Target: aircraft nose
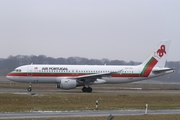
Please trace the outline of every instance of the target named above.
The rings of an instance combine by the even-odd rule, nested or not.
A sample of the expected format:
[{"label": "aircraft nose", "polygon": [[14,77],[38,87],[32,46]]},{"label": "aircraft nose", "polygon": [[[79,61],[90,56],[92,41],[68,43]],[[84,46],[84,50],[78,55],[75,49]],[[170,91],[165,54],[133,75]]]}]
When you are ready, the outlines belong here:
[{"label": "aircraft nose", "polygon": [[7,79],[11,80],[11,77],[9,72],[6,76]]}]

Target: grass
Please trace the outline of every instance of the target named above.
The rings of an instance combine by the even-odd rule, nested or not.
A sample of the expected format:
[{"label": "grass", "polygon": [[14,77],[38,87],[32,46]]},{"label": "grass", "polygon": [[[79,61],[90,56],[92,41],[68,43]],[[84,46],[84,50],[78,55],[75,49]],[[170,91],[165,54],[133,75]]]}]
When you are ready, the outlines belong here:
[{"label": "grass", "polygon": [[28,94],[7,94],[3,93],[5,94],[0,94],[0,112],[9,112],[40,111],[62,111],[69,110],[67,111],[74,110],[94,110],[95,108],[95,101],[99,99],[99,110],[108,110],[129,109],[144,109],[146,102],[149,106],[148,109],[180,109],[180,103],[179,105],[180,95],[178,94],[126,94],[93,94],[95,93],[87,94],[88,93],[84,94],[85,93],[79,94],[38,94],[34,95]]},{"label": "grass", "polygon": [[[86,94],[88,93],[72,94],[74,93],[66,94],[30,94],[8,94],[4,93],[0,95],[0,112],[13,112],[36,111],[40,110],[45,111],[54,111],[77,110],[95,110],[95,101],[99,99],[99,110],[132,109],[144,109],[146,103],[148,103],[150,109],[180,109],[180,105],[179,102],[180,98],[180,94],[121,94],[100,94],[94,93]],[[121,84],[119,85],[103,85],[93,86],[94,91],[99,90],[103,91],[104,90],[118,91],[122,88],[141,88],[144,90],[148,90],[153,88],[153,90],[180,90],[180,85],[165,85],[157,84],[159,85],[143,84]],[[180,117],[180,115],[144,115],[140,116],[115,116],[113,120],[178,120]],[[0,84],[0,88],[13,89],[22,89],[27,90],[28,84],[7,82],[5,81],[1,82],[6,77],[0,77]],[[73,118],[46,118],[38,119],[34,118],[30,119],[20,119],[21,120],[106,120],[108,116],[104,117],[93,117],[77,118],[79,117]],[[54,84],[33,84],[33,89],[36,90],[40,89],[43,90],[57,90]],[[80,88],[76,90],[81,91]],[[7,120],[12,120],[11,118]]]},{"label": "grass", "polygon": [[[180,119],[180,115],[176,114],[174,115],[147,115],[131,116],[115,116],[113,120],[178,120]],[[80,117],[75,117],[77,118],[43,118],[35,119],[37,118],[27,119],[7,119],[10,120],[107,120],[108,117],[82,117],[84,118]]]}]

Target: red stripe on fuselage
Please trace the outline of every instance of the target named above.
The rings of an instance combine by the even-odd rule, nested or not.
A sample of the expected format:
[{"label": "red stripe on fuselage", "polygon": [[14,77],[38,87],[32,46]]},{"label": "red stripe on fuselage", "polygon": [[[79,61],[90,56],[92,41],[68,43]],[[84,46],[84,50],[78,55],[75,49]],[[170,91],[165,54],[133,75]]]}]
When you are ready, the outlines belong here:
[{"label": "red stripe on fuselage", "polygon": [[67,76],[69,77],[82,76],[87,74],[74,74],[66,73],[68,74],[63,73],[59,74],[61,73],[10,73],[6,76],[21,76],[28,77],[26,76],[39,77],[67,77]]},{"label": "red stripe on fuselage", "polygon": [[[74,73],[76,74],[68,73],[10,73],[6,76],[15,76],[19,77],[17,76],[21,77],[25,76],[24,77],[30,76],[35,77],[74,77],[79,76],[88,75],[90,74],[78,74]],[[141,75],[139,74],[112,74],[111,77],[138,77]]]},{"label": "red stripe on fuselage", "polygon": [[115,77],[139,77],[141,75],[139,74],[113,74],[110,76]]}]

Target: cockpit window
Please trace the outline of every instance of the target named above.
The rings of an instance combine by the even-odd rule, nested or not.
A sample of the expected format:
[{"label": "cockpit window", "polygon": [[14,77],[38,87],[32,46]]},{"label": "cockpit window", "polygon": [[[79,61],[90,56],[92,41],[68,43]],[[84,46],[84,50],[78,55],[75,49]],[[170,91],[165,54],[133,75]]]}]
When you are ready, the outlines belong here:
[{"label": "cockpit window", "polygon": [[13,71],[17,72],[21,72],[21,69],[16,69]]}]

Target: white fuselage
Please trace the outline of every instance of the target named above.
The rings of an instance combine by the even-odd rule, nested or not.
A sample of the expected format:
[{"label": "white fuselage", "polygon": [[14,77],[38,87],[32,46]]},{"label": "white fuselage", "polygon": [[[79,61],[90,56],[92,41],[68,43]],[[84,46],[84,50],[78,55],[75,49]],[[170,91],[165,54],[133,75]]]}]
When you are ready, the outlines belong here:
[{"label": "white fuselage", "polygon": [[16,82],[35,83],[59,83],[61,79],[65,78],[69,78],[73,79],[78,76],[106,73],[114,72],[111,76],[99,78],[103,81],[90,82],[92,83],[90,84],[103,83],[109,84],[124,83],[133,82],[159,76],[162,75],[167,74],[167,72],[165,72],[161,74],[156,75],[152,73],[152,69],[151,72],[150,70],[148,75],[143,75],[145,74],[141,72],[144,70],[143,66],[137,65],[139,66],[122,66],[96,65],[47,65],[26,65],[17,68],[13,71],[7,75],[7,78],[11,80]]}]

